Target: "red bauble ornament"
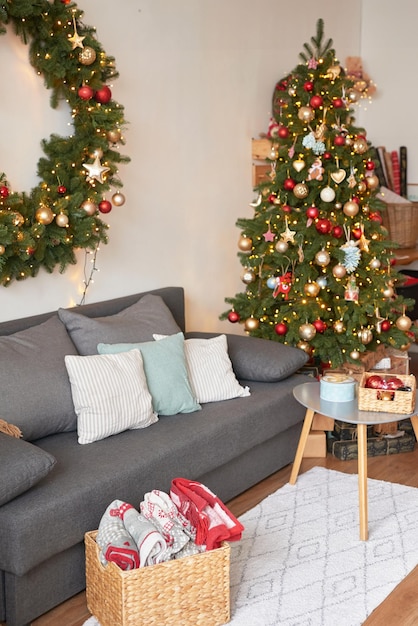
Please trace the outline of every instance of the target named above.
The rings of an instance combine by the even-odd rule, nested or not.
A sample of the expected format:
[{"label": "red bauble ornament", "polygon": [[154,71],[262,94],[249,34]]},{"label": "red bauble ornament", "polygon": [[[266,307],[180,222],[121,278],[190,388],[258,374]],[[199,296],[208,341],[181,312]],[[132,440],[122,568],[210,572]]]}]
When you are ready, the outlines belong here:
[{"label": "red bauble ornament", "polygon": [[228,315],[228,319],[231,323],[235,323],[239,321],[240,319],[240,317],[238,313],[234,311],[231,311]]},{"label": "red bauble ornament", "polygon": [[291,178],[286,178],[283,183],[283,187],[284,189],[289,191],[293,190],[296,184],[296,182]]},{"label": "red bauble ornament", "polygon": [[387,389],[393,390],[397,390],[399,388],[403,386],[403,381],[396,377],[390,377],[390,378],[386,380],[386,385]]},{"label": "red bauble ornament", "polygon": [[312,323],[318,333],[322,333],[326,330],[327,326],[325,322],[323,320],[319,319],[318,319],[313,322]]},{"label": "red bauble ornament", "polygon": [[318,217],[319,213],[319,209],[315,206],[314,205],[307,208],[306,213],[307,217],[311,219],[315,219]]},{"label": "red bauble ornament", "polygon": [[334,139],[334,145],[338,147],[344,146],[346,142],[345,137],[342,135],[336,135]]},{"label": "red bauble ornament", "polygon": [[0,187],[0,197],[4,199],[6,199],[9,195],[9,190],[7,186],[3,185],[1,186]]},{"label": "red bauble ornament", "polygon": [[82,85],[78,90],[78,95],[81,99],[86,100],[88,100],[92,98],[94,94],[94,91],[91,87],[87,85]]},{"label": "red bauble ornament", "polygon": [[375,169],[375,165],[373,161],[372,160],[368,160],[366,163],[366,170],[371,171],[373,171]]},{"label": "red bauble ornament", "polygon": [[275,330],[276,334],[283,336],[284,335],[287,333],[288,328],[286,324],[282,322],[275,324]]},{"label": "red bauble ornament", "polygon": [[323,102],[323,98],[319,95],[315,95],[311,97],[310,102],[310,106],[315,109],[316,109],[322,106]]},{"label": "red bauble ornament", "polygon": [[268,198],[270,203],[273,204],[274,204],[277,198],[277,195],[275,194],[270,194],[269,198]]},{"label": "red bauble ornament", "polygon": [[332,102],[334,108],[340,108],[344,107],[344,102],[342,98],[334,98]]},{"label": "red bauble ornament", "polygon": [[381,323],[381,329],[383,332],[387,332],[390,330],[391,326],[391,322],[388,320],[383,320]]},{"label": "red bauble ornament", "polygon": [[281,138],[285,139],[286,138],[289,136],[289,129],[285,126],[280,126],[277,132],[278,137]]},{"label": "red bauble ornament", "polygon": [[59,185],[57,189],[57,190],[60,195],[64,195],[67,191],[67,188],[63,185]]},{"label": "red bauble ornament", "polygon": [[362,235],[362,230],[359,228],[353,228],[352,230],[352,234],[355,239],[360,239]]},{"label": "red bauble ornament", "polygon": [[105,85],[100,89],[96,91],[94,96],[96,101],[102,104],[106,104],[107,103],[111,100],[112,96],[111,89],[107,86]]},{"label": "red bauble ornament", "polygon": [[110,201],[106,200],[102,200],[98,205],[99,211],[102,213],[109,213],[112,209],[112,205]]},{"label": "red bauble ornament", "polygon": [[332,154],[328,151],[326,151],[322,156],[322,158],[326,160],[330,160],[332,158]]},{"label": "red bauble ornament", "polygon": [[65,5],[70,4],[71,0],[61,0],[61,2]]},{"label": "red bauble ornament", "polygon": [[371,212],[373,213],[369,213],[369,218],[370,220],[378,222],[380,224],[384,223],[383,222],[381,214],[378,212]]},{"label": "red bauble ornament", "polygon": [[382,387],[383,381],[382,377],[378,375],[373,375],[369,377],[368,377],[366,381],[365,387],[368,388],[378,389]]},{"label": "red bauble ornament", "polygon": [[315,226],[318,232],[322,234],[326,234],[330,232],[332,227],[331,223],[328,219],[324,218],[320,219],[316,222]]},{"label": "red bauble ornament", "polygon": [[291,213],[292,209],[292,207],[290,205],[286,204],[282,206],[282,208],[283,212],[287,213]]},{"label": "red bauble ornament", "polygon": [[333,236],[337,238],[341,238],[342,237],[344,233],[343,228],[339,225],[337,225],[332,228],[332,232]]},{"label": "red bauble ornament", "polygon": [[303,86],[304,90],[308,92],[312,92],[314,87],[314,85],[313,81],[306,81]]}]

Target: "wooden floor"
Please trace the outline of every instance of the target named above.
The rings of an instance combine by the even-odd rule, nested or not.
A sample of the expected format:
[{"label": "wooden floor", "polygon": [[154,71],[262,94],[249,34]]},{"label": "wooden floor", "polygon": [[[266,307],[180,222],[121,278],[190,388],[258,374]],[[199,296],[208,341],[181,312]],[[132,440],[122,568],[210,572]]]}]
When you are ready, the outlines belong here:
[{"label": "wooden floor", "polygon": [[[416,626],[418,622],[418,565],[412,573],[405,579],[371,615],[365,622],[363,626]],[[413,452],[381,457],[368,458],[368,477],[376,479],[399,483],[418,488],[418,444]],[[91,616],[86,607],[85,592],[79,594],[43,616],[32,622],[32,626],[80,626]],[[288,482],[291,469],[289,465],[229,502],[228,506],[235,515],[239,516],[257,504],[268,495]],[[349,473],[357,473],[357,461],[340,461],[329,454],[325,459],[303,459],[301,469],[301,473],[315,466],[320,466]],[[411,369],[418,376],[418,352],[413,358]],[[417,522],[417,542],[418,540],[418,520]]]}]

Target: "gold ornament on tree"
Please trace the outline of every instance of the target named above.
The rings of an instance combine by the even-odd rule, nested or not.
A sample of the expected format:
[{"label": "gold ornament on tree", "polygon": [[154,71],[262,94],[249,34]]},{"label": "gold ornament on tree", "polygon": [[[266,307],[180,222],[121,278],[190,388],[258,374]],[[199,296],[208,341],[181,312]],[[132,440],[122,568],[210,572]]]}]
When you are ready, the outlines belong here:
[{"label": "gold ornament on tree", "polygon": [[78,57],[79,60],[81,64],[87,66],[91,65],[95,62],[97,55],[96,56],[96,51],[91,47],[86,45],[80,53]]},{"label": "gold ornament on tree", "polygon": [[55,221],[58,227],[67,227],[69,223],[69,219],[67,215],[63,213],[60,213],[56,216]]},{"label": "gold ornament on tree", "polygon": [[244,324],[244,329],[247,331],[253,331],[258,329],[259,325],[259,320],[258,320],[252,316],[246,320]]},{"label": "gold ornament on tree", "polygon": [[315,337],[316,333],[316,329],[314,325],[309,323],[305,323],[300,326],[299,331],[299,335],[303,341],[309,341],[311,340]]},{"label": "gold ornament on tree", "polygon": [[124,194],[123,194],[120,192],[115,192],[112,197],[112,202],[114,205],[115,206],[123,206],[126,200]]},{"label": "gold ornament on tree", "polygon": [[359,331],[358,336],[363,345],[368,345],[373,339],[373,334],[371,330],[367,328],[363,328]]},{"label": "gold ornament on tree", "polygon": [[102,166],[100,160],[100,155],[101,154],[97,153],[94,158],[94,162],[91,164],[83,164],[83,166],[88,172],[87,180],[91,183],[94,181],[96,181],[102,184],[105,182],[104,177],[106,173],[110,171],[110,167]]},{"label": "gold ornament on tree", "polygon": [[293,193],[297,199],[303,199],[307,197],[309,193],[309,189],[307,185],[304,183],[297,183],[293,189]]},{"label": "gold ornament on tree", "polygon": [[242,235],[239,239],[238,243],[238,247],[240,251],[247,253],[251,252],[253,244],[253,243],[252,239],[244,235]]},{"label": "gold ornament on tree", "polygon": [[82,203],[81,207],[85,212],[88,216],[93,216],[96,212],[98,209],[97,205],[91,200],[87,200]]},{"label": "gold ornament on tree", "polygon": [[52,210],[48,207],[44,205],[43,205],[37,209],[35,215],[36,220],[41,224],[46,225],[50,224],[53,220],[54,218],[54,214]]}]

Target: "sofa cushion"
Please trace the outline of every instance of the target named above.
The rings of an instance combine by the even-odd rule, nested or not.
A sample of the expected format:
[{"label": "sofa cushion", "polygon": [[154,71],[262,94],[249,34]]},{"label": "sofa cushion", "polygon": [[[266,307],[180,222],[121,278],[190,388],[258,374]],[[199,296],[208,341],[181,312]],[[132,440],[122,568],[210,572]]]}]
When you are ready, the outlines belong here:
[{"label": "sofa cushion", "polygon": [[[186,340],[184,345],[187,365],[191,386],[195,396],[200,403],[220,401],[238,397],[250,396],[250,389],[240,385],[233,371],[232,364],[228,354],[227,340],[225,335],[220,335],[209,339],[201,339],[195,338]],[[164,336],[155,334],[154,339],[161,340]]]},{"label": "sofa cushion", "polygon": [[162,334],[173,334],[179,332],[180,330],[169,309],[160,296],[147,294],[134,304],[114,315],[93,318],[87,317],[74,310],[64,309],[57,310],[59,317],[66,327],[80,355],[90,355],[97,354],[97,344],[103,343],[138,342],[151,341],[153,333],[158,332]]},{"label": "sofa cushion", "polygon": [[[303,350],[282,344],[278,342],[260,338],[231,334],[227,334],[228,350],[236,376],[242,380],[264,382],[277,382],[286,378],[298,371],[307,361],[309,357]],[[188,338],[205,338],[217,336],[213,333],[190,332],[184,335]]]},{"label": "sofa cushion", "polygon": [[147,386],[141,354],[137,349],[128,353],[107,355],[75,356],[66,356],[65,361],[69,376],[77,419],[78,440],[80,444],[89,444],[125,430],[145,428],[158,420],[152,409],[152,400]]},{"label": "sofa cushion", "polygon": [[97,347],[99,354],[113,354],[128,351],[134,349],[139,349],[142,355],[148,385],[153,401],[153,406],[156,413],[160,415],[172,415],[197,411],[201,408],[193,394],[189,381],[184,350],[184,337],[181,332],[167,337],[157,342],[107,344],[99,343]]},{"label": "sofa cushion", "polygon": [[0,433],[0,473],[1,477],[0,486],[0,506],[1,506],[28,490],[50,472],[56,463],[54,456],[30,443],[21,439]]},{"label": "sofa cushion", "polygon": [[78,354],[63,325],[56,314],[45,322],[14,334],[0,337],[0,393],[1,399],[0,414],[3,419],[18,426],[26,440],[33,440],[54,433],[76,430],[76,419],[64,359],[65,355]]}]

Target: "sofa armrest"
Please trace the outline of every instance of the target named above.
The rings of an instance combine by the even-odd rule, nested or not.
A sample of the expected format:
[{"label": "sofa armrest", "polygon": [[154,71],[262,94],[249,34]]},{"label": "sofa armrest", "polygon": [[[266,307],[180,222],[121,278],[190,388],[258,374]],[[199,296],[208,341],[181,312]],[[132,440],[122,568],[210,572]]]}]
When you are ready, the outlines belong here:
[{"label": "sofa armrest", "polygon": [[[225,333],[228,344],[228,350],[235,374],[240,379],[249,381],[268,382],[276,382],[286,378],[305,365],[308,359],[308,355],[300,349],[285,345],[278,342],[260,338]],[[221,333],[199,332],[187,332],[184,338],[212,338]]]}]

